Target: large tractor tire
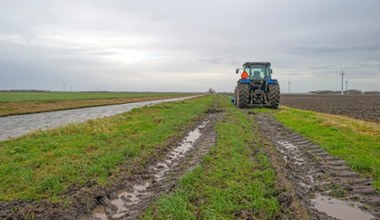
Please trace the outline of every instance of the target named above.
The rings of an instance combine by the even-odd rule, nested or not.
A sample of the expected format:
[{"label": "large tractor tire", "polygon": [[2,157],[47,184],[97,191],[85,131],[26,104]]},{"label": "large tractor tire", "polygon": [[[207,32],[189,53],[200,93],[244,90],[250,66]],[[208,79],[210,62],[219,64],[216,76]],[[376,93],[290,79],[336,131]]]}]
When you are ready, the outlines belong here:
[{"label": "large tractor tire", "polygon": [[269,102],[271,106],[271,108],[278,109],[280,100],[280,89],[279,84],[272,84],[267,87],[269,87],[268,98]]},{"label": "large tractor tire", "polygon": [[248,107],[250,94],[250,85],[248,84],[239,84],[237,88],[237,90],[236,103],[239,108],[243,108]]}]

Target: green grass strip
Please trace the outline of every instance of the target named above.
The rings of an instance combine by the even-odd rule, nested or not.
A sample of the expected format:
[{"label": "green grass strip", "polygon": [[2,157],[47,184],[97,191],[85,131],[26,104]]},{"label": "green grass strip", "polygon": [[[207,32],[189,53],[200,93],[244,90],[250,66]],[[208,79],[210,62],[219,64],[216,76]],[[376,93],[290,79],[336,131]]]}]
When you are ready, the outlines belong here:
[{"label": "green grass strip", "polygon": [[58,101],[63,100],[98,99],[102,99],[123,98],[149,97],[177,96],[190,95],[185,93],[167,93],[145,92],[0,92],[0,102],[12,102],[35,101]]},{"label": "green grass strip", "polygon": [[37,200],[47,198],[51,200],[59,200],[60,194],[73,185],[84,185],[87,181],[95,179],[99,184],[107,184],[107,179],[116,167],[127,160],[139,158],[142,153],[153,153],[155,148],[177,134],[187,126],[201,116],[212,104],[212,96],[208,96],[200,98],[173,103],[168,103],[135,109],[130,112],[106,118],[89,121],[85,123],[75,124],[52,130],[39,132],[18,139],[0,142],[0,201],[21,200]]},{"label": "green grass strip", "polygon": [[275,113],[275,117],[286,126],[303,135],[312,141],[325,149],[331,154],[339,157],[347,162],[352,169],[365,175],[370,176],[374,179],[374,186],[380,191],[380,125],[378,124],[352,119],[345,117],[325,114],[309,111],[300,110],[291,108],[283,107],[280,112]]},{"label": "green grass strip", "polygon": [[219,105],[225,107],[226,111],[224,120],[216,125],[217,139],[217,143],[203,159],[200,166],[186,175],[180,180],[179,187],[171,193],[160,198],[148,209],[143,218],[146,219],[235,219],[239,217],[244,218],[244,213],[251,215],[256,219],[272,219],[279,214],[280,210],[275,194],[274,184],[275,182],[275,175],[266,156],[261,150],[260,146],[254,144],[258,137],[254,135],[253,121],[242,111],[236,108],[229,103],[229,99],[224,98],[219,101]]}]

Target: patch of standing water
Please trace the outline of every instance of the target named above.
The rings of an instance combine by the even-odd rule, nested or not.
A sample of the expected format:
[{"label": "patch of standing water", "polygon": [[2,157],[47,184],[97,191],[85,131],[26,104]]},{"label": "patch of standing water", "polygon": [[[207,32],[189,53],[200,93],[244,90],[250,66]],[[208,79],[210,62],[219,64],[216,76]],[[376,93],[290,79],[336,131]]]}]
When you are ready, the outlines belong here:
[{"label": "patch of standing water", "polygon": [[371,214],[360,209],[357,207],[361,204],[357,203],[349,202],[325,196],[318,194],[316,194],[316,198],[311,200],[317,210],[323,212],[332,217],[344,220],[358,220],[356,219],[364,220],[369,219],[367,220],[374,219],[375,218]]},{"label": "patch of standing water", "polygon": [[[299,167],[303,167],[305,160],[301,157],[303,157],[302,154],[297,145],[295,145],[286,140],[284,141],[277,141],[276,149],[281,153],[285,162],[289,162]],[[298,182],[299,185],[303,188],[307,188],[309,189],[315,184],[314,179],[312,175],[313,174],[313,170],[311,168],[308,172],[307,179],[304,179],[300,178]]]},{"label": "patch of standing water", "polygon": [[99,206],[95,208],[93,212],[93,217],[97,219],[107,219],[107,214],[106,216],[104,208],[103,206]]},{"label": "patch of standing water", "polygon": [[297,147],[291,143],[290,143],[287,141],[278,141],[277,143],[284,147],[286,150],[293,150],[297,149]]},{"label": "patch of standing water", "polygon": [[314,185],[315,183],[314,178],[312,174],[313,173],[313,169],[310,169],[307,176],[312,184]]},{"label": "patch of standing water", "polygon": [[276,149],[283,155],[283,159],[287,162],[288,162],[288,159],[291,158],[295,160],[294,164],[300,166],[304,164],[304,160],[302,158],[298,158],[300,157],[300,154],[297,146],[287,141],[277,141],[277,144],[280,146]]},{"label": "patch of standing water", "polygon": [[[111,218],[120,218],[127,214],[129,206],[136,205],[141,202],[143,197],[151,195],[148,191],[149,187],[155,182],[156,183],[161,181],[165,179],[167,175],[174,166],[178,165],[178,159],[185,157],[186,153],[193,148],[196,142],[202,135],[200,129],[204,128],[209,122],[209,120],[205,120],[204,122],[192,131],[185,137],[180,145],[172,150],[168,153],[163,161],[157,163],[149,168],[154,177],[151,181],[146,181],[140,184],[136,184],[133,186],[133,190],[127,191],[124,190],[117,193],[117,198],[110,201],[117,209],[116,213]],[[103,219],[101,220],[108,219],[103,208],[103,212],[99,209],[95,209],[92,214],[92,217],[96,219]]]}]

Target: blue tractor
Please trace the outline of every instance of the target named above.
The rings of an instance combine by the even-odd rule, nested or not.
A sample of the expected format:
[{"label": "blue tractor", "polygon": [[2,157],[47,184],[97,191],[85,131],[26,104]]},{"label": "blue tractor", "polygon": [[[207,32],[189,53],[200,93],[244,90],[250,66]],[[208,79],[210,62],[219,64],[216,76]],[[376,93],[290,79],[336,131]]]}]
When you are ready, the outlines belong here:
[{"label": "blue tractor", "polygon": [[246,62],[243,66],[243,68],[236,69],[236,74],[241,73],[241,78],[238,80],[233,99],[233,103],[239,108],[256,107],[268,107],[276,109],[279,107],[280,97],[280,89],[278,81],[271,76],[273,72],[270,66],[272,65],[268,62]]}]

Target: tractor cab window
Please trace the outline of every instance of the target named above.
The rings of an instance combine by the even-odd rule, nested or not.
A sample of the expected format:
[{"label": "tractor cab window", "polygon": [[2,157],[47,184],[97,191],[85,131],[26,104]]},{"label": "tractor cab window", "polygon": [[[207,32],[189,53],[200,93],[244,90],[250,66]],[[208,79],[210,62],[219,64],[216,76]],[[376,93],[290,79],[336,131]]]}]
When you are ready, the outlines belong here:
[{"label": "tractor cab window", "polygon": [[245,71],[249,74],[249,78],[253,80],[257,80],[266,79],[270,78],[265,67],[261,67],[257,66],[256,67],[252,66],[250,67],[245,67],[244,71]]}]

